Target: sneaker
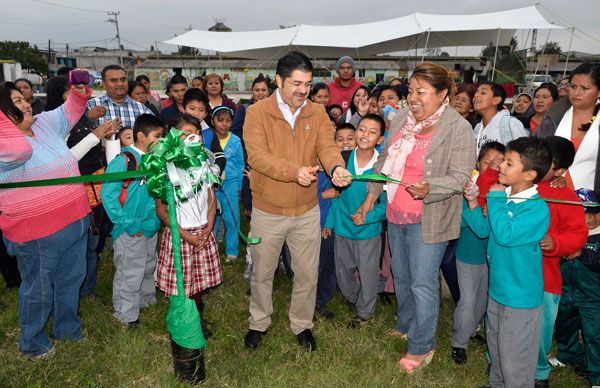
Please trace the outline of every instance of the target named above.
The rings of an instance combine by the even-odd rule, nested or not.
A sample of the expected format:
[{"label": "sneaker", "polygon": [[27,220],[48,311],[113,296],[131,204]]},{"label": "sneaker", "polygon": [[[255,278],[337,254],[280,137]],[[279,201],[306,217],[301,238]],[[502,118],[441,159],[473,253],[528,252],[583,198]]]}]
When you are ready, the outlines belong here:
[{"label": "sneaker", "polygon": [[334,316],[333,312],[332,312],[324,306],[316,306],[315,309],[315,313],[319,316],[327,320],[330,320],[334,318]]},{"label": "sneaker", "polygon": [[123,325],[126,329],[135,329],[139,327],[140,325],[140,320],[138,319],[134,320],[136,321],[128,322],[124,322]]},{"label": "sneaker", "polygon": [[567,366],[556,358],[556,357],[552,357],[548,359],[549,364],[553,367],[563,367]]},{"label": "sneaker", "polygon": [[53,347],[51,348],[45,352],[37,355],[34,355],[33,358],[35,360],[39,360],[52,356],[55,352],[55,348]]},{"label": "sneaker", "polygon": [[232,255],[228,255],[227,254],[225,262],[226,261],[228,263],[235,261],[237,258],[237,256]]},{"label": "sneaker", "polygon": [[540,380],[536,379],[535,381],[534,388],[548,388],[550,387],[549,380],[547,379]]},{"label": "sneaker", "polygon": [[364,319],[358,316],[356,316],[348,323],[347,328],[350,329],[358,329],[363,326],[367,324],[370,320],[371,319]]},{"label": "sneaker", "polygon": [[467,360],[467,354],[465,349],[456,347],[452,347],[452,358],[455,364],[460,365],[465,364]]}]

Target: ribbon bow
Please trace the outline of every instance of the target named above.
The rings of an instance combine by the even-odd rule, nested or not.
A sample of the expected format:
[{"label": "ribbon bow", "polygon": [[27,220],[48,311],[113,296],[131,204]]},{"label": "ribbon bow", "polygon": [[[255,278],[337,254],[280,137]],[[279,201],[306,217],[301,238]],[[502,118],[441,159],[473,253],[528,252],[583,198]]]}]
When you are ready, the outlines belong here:
[{"label": "ribbon bow", "polygon": [[140,169],[147,172],[147,188],[150,195],[165,202],[167,198],[167,184],[169,180],[175,189],[175,196],[179,202],[185,202],[201,189],[204,184],[213,185],[222,182],[218,176],[219,168],[214,163],[214,156],[204,148],[203,144],[199,142],[185,142],[181,139],[182,131],[172,128],[167,135],[153,144],[149,153],[144,156]]}]

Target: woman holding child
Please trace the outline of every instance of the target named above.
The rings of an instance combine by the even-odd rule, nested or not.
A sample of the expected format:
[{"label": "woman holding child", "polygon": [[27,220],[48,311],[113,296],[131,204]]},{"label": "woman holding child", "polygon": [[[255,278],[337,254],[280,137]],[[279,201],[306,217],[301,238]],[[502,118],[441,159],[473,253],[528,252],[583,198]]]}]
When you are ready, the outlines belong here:
[{"label": "woman holding child", "polygon": [[[435,350],[435,334],[439,310],[439,266],[448,240],[458,238],[462,205],[462,190],[475,163],[475,144],[471,125],[448,104],[455,87],[445,68],[429,63],[423,63],[416,67],[409,83],[408,108],[399,112],[391,123],[388,137],[374,167],[374,171],[406,183],[404,184],[387,183],[387,216],[395,291],[398,306],[396,327],[389,334],[396,337],[408,338],[408,352],[398,361],[398,368],[410,373],[428,364],[433,357]],[[384,188],[381,183],[371,182],[368,187],[369,193],[366,200],[356,212],[364,217],[371,209]]]}]

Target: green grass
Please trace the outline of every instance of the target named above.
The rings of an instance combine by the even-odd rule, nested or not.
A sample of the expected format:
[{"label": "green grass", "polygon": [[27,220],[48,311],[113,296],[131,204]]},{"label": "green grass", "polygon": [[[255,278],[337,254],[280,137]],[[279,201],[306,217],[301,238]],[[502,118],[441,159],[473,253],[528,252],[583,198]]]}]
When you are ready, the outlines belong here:
[{"label": "green grass", "polygon": [[[345,325],[352,317],[339,292],[329,305],[336,315],[333,321],[316,320],[314,331],[318,349],[311,354],[301,350],[290,330],[287,315],[291,284],[284,274],[276,274],[273,297],[275,309],[273,323],[258,350],[249,352],[243,348],[243,337],[247,329],[248,303],[245,281],[242,276],[244,268],[243,258],[224,266],[225,282],[207,296],[206,318],[213,323],[214,338],[209,340],[206,351],[207,387],[380,387],[399,386],[422,387],[475,387],[487,384],[485,348],[474,344],[469,348],[469,360],[465,366],[455,366],[450,358],[450,342],[453,302],[443,299],[437,334],[437,351],[432,365],[413,375],[402,374],[395,367],[397,361],[406,349],[406,341],[386,337],[385,332],[394,325],[394,306],[378,305],[376,319],[358,330],[348,330]],[[0,302],[5,305],[0,311],[0,386],[15,387],[27,386],[42,387],[86,386],[91,387],[168,387],[187,386],[174,379],[169,339],[165,323],[168,301],[160,294],[158,303],[143,310],[140,317],[142,324],[137,330],[127,331],[112,317],[111,289],[113,265],[106,251],[99,265],[97,297],[83,299],[81,303],[85,340],[77,342],[67,341],[55,342],[57,352],[47,359],[35,361],[18,353],[17,290],[4,291],[4,283],[0,279]],[[584,387],[588,382],[579,378],[568,368],[552,372],[552,387]]]}]

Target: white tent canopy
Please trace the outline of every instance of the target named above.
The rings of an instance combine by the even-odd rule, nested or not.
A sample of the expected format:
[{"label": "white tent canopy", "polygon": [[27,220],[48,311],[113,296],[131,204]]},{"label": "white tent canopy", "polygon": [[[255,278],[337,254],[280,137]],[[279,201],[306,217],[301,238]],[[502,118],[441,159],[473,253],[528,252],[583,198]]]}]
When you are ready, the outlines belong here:
[{"label": "white tent canopy", "polygon": [[224,56],[263,59],[273,57],[289,49],[297,49],[312,57],[334,57],[345,55],[367,56],[426,47],[479,46],[497,42],[501,45],[507,45],[517,29],[547,29],[564,28],[550,23],[540,14],[535,6],[491,13],[462,15],[436,15],[416,13],[393,19],[377,22],[351,25],[323,26],[301,25],[285,29],[241,32],[215,32],[192,30],[163,43],[216,51]]}]

